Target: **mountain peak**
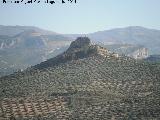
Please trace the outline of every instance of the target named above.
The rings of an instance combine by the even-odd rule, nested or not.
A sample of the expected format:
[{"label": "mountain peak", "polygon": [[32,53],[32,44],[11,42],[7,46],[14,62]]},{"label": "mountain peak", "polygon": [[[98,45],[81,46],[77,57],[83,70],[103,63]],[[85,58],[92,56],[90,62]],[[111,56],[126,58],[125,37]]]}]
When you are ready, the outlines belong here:
[{"label": "mountain peak", "polygon": [[87,37],[78,37],[76,40],[71,43],[69,48],[63,53],[59,55],[54,58],[52,58],[35,66],[35,68],[42,69],[47,67],[51,67],[60,63],[63,63],[74,60],[81,59],[94,56],[100,55],[104,57],[106,57],[109,53],[107,49],[102,47],[98,45],[92,45],[90,39]]},{"label": "mountain peak", "polygon": [[68,50],[64,53],[68,55],[72,55],[72,59],[73,57],[73,55],[76,59],[81,58],[87,57],[91,56],[98,55],[98,54],[106,57],[107,53],[108,55],[108,51],[107,49],[102,47],[98,45],[95,45],[91,44],[91,40],[87,37],[78,37],[76,40],[71,43],[69,48],[68,49]]},{"label": "mountain peak", "polygon": [[76,50],[82,50],[89,47],[90,45],[91,47],[91,43],[89,38],[87,37],[78,37],[76,40],[71,43],[69,48],[68,48],[67,52],[72,52]]}]

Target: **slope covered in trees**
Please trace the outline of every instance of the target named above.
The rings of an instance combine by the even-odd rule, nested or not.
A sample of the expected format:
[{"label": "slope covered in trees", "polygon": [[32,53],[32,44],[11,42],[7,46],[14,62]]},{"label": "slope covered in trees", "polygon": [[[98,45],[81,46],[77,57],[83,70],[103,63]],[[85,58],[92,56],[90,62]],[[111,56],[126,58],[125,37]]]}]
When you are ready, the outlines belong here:
[{"label": "slope covered in trees", "polygon": [[[69,54],[74,59],[66,59],[66,56],[64,58],[62,63],[61,61],[57,64],[54,64],[55,61],[61,60],[60,56],[53,59],[50,59],[48,64],[46,64],[48,61],[28,69],[22,72],[18,72],[14,74],[0,78],[0,118],[13,118],[21,120],[22,119],[45,119],[50,120],[54,119],[79,120],[107,120],[105,119],[128,120],[143,119],[148,120],[153,119],[158,120],[160,116],[160,65],[157,63],[151,63],[139,61],[123,56],[115,56],[111,53],[106,51],[105,56],[99,53],[101,51],[96,51],[94,46],[87,42],[84,44],[71,44],[70,48],[64,53],[59,56],[67,55]],[[77,58],[77,52],[81,52],[80,58]],[[19,107],[23,105],[27,107],[23,113],[24,108]],[[87,52],[93,47],[94,52]],[[86,40],[87,38],[78,38]]]}]

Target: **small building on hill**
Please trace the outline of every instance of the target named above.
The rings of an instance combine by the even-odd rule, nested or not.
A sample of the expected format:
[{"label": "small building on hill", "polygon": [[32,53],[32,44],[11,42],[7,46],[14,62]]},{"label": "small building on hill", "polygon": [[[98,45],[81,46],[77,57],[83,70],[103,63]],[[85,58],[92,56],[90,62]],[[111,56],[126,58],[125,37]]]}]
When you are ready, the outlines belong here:
[{"label": "small building on hill", "polygon": [[106,57],[109,52],[106,48],[96,45],[95,46],[97,53],[101,55]]}]

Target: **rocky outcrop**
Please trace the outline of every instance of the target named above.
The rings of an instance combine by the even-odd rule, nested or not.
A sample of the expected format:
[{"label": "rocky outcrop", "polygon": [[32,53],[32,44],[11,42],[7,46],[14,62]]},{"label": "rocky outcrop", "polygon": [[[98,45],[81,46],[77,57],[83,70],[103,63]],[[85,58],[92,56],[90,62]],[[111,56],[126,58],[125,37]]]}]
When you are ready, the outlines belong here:
[{"label": "rocky outcrop", "polygon": [[54,58],[52,58],[35,66],[35,68],[41,69],[44,68],[53,66],[58,64],[63,63],[74,60],[81,59],[88,57],[99,55],[104,56],[102,57],[107,57],[108,54],[109,56],[109,51],[107,49],[97,45],[92,45],[90,39],[87,37],[78,37],[76,40],[71,43],[69,48],[63,53],[59,55]]},{"label": "rocky outcrop", "polygon": [[73,41],[68,49],[65,53],[66,54],[71,54],[76,57],[78,58],[82,58],[83,57],[96,55],[98,54],[106,57],[108,53],[108,50],[105,48],[98,45],[92,45],[90,39],[87,37],[79,37],[74,41]]},{"label": "rocky outcrop", "polygon": [[87,37],[78,37],[77,39],[70,44],[70,46],[67,51],[71,52],[72,50],[79,49],[84,49],[85,47],[89,48],[87,47],[91,46],[91,42],[89,38]]}]

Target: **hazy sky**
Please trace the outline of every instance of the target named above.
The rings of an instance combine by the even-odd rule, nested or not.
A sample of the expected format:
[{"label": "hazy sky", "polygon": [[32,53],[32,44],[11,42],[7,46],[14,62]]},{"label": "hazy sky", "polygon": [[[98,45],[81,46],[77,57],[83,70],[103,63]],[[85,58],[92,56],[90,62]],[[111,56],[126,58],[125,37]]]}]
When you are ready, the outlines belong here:
[{"label": "hazy sky", "polygon": [[[61,33],[87,33],[114,28],[120,27],[133,26],[142,26],[150,28],[160,29],[160,0],[77,0],[77,4],[62,4],[58,3],[53,5],[49,4],[42,3],[38,4],[30,4],[26,5],[22,4],[3,4],[1,0],[0,5],[0,25],[14,25],[37,26],[46,29]],[[55,0],[60,2],[62,0]]]}]

